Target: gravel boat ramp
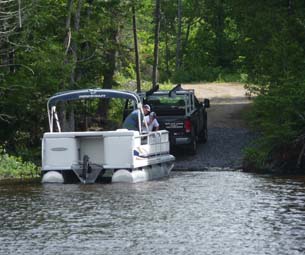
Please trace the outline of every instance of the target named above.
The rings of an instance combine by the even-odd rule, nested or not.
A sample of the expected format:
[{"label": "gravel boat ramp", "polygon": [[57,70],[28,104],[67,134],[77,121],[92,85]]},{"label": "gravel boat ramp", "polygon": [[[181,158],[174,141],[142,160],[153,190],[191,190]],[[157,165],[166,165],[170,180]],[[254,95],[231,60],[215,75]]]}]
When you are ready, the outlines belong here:
[{"label": "gravel boat ramp", "polygon": [[243,150],[254,139],[254,134],[248,129],[246,124],[242,118],[243,112],[250,110],[251,100],[247,94],[243,84],[237,83],[204,83],[200,84],[185,84],[182,88],[189,89],[194,89],[197,97],[201,101],[205,98],[209,98],[211,106],[208,110],[208,141],[204,144],[198,144],[196,156],[190,156],[186,151],[178,150],[173,153],[176,156],[175,171],[200,171],[237,170],[241,169],[242,164]]}]

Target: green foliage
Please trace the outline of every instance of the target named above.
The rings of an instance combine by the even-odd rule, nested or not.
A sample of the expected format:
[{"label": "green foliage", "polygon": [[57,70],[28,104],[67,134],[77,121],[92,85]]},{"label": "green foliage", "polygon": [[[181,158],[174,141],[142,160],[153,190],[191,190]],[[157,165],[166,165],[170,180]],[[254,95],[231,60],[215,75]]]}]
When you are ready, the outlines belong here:
[{"label": "green foliage", "polygon": [[254,170],[264,170],[266,166],[266,162],[268,158],[269,150],[268,148],[265,148],[261,146],[259,148],[254,146],[255,147],[249,147],[245,149],[244,154],[244,168],[247,170],[253,171]]},{"label": "green foliage", "polygon": [[249,120],[253,127],[260,132],[261,136],[256,145],[246,153],[246,157],[255,162],[257,166],[261,167],[272,158],[274,154],[284,148],[288,148],[298,136],[305,132],[304,127],[304,117],[305,109],[304,105],[305,83],[305,66],[304,57],[305,47],[303,42],[305,37],[304,24],[305,15],[298,11],[304,7],[304,3],[296,0],[293,5],[289,6],[289,3],[274,1],[260,1],[256,2],[250,1],[239,1],[241,5],[235,5],[233,11],[238,29],[240,32],[240,38],[238,42],[239,48],[239,57],[237,62],[240,67],[242,73],[246,73],[247,88],[252,93],[258,95],[255,99],[253,108]]},{"label": "green foliage", "polygon": [[[150,90],[152,69],[154,42],[154,1],[149,0],[137,1],[82,1],[80,6],[74,1],[70,14],[65,0],[23,0],[22,5],[22,27],[10,34],[9,41],[0,40],[0,140],[9,152],[38,162],[40,141],[43,132],[47,130],[46,101],[49,96],[59,91],[72,89],[92,87],[110,87],[120,84],[122,89],[135,90],[135,72],[131,9],[132,4],[136,9],[142,83],[142,90]],[[246,82],[250,92],[258,94],[250,119],[254,126],[259,129],[263,138],[258,144],[258,152],[250,151],[255,157],[262,159],[278,148],[288,143],[303,132],[305,113],[303,105],[305,74],[304,52],[305,30],[304,1],[272,1],[228,0],[221,1],[205,0],[182,0],[182,66],[176,69],[177,21],[177,1],[162,1],[162,9],[158,71],[160,84],[170,81],[177,82],[216,81],[222,82],[233,81]],[[77,8],[80,7],[79,27],[77,27]],[[67,27],[68,18],[71,13],[70,28]],[[111,112],[116,119],[120,118]],[[15,27],[19,24],[9,24]]]},{"label": "green foliage", "polygon": [[255,151],[254,155],[259,154],[258,162],[261,166],[261,160],[270,158],[273,153],[290,144],[300,135],[305,132],[305,107],[303,99],[305,95],[305,84],[295,84],[289,83],[269,89],[266,93],[255,98],[253,108],[249,117],[250,122],[253,127],[260,132],[261,136],[252,152]]},{"label": "green foliage", "polygon": [[30,162],[25,162],[20,158],[22,157],[17,157],[9,155],[0,147],[0,179],[19,178],[25,179],[26,178],[35,178],[40,176],[40,169],[34,164]]}]

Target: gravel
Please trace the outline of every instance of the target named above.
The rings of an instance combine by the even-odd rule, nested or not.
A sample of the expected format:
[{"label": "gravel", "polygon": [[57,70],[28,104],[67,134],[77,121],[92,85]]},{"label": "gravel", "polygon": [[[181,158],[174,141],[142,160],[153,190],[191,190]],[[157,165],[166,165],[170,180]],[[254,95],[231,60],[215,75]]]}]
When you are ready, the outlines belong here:
[{"label": "gravel", "polygon": [[196,96],[201,100],[209,97],[211,106],[208,110],[208,129],[209,137],[207,143],[203,144],[198,144],[197,153],[195,156],[190,156],[187,151],[179,150],[173,153],[176,157],[176,161],[174,170],[179,171],[195,171],[241,170],[243,158],[243,151],[251,142],[255,137],[253,133],[247,128],[247,124],[243,118],[244,113],[251,110],[252,99],[248,97],[243,84],[235,83],[203,83],[199,84],[186,84],[182,86],[186,89],[194,89]]},{"label": "gravel", "polygon": [[243,152],[246,146],[250,144],[254,137],[254,134],[245,128],[226,128],[214,127],[209,129],[209,137],[207,143],[203,144],[198,144],[197,150],[197,154],[193,156],[187,155],[187,151],[178,150],[173,153],[176,157],[174,171],[199,171],[216,170],[214,171],[223,170],[240,170],[242,166]]}]

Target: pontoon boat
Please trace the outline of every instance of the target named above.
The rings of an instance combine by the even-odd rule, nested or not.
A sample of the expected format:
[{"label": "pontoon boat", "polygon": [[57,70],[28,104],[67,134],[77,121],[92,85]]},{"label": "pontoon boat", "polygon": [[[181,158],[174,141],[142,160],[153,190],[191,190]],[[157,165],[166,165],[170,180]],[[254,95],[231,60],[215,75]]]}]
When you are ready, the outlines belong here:
[{"label": "pontoon boat", "polygon": [[[47,105],[50,132],[44,133],[42,141],[42,183],[52,182],[65,183],[75,180],[82,183],[94,183],[105,178],[109,178],[113,182],[125,182],[132,183],[156,179],[168,176],[174,165],[175,157],[169,153],[169,146],[168,131],[164,130],[150,132],[148,133],[142,132],[143,118],[144,114],[139,96],[136,93],[124,91],[99,89],[85,89],[81,90],[68,91],[56,94],[49,99]],[[139,130],[136,131],[118,128],[111,130],[89,128],[89,120],[88,116],[98,112],[87,110],[84,111],[87,116],[84,121],[76,116],[81,111],[77,101],[83,102],[82,105],[88,106],[87,102],[93,100],[96,108],[101,107],[100,100],[108,100],[108,105],[110,99],[117,99],[133,102],[133,109],[138,109]],[[78,119],[83,129],[80,131],[76,130]]]}]

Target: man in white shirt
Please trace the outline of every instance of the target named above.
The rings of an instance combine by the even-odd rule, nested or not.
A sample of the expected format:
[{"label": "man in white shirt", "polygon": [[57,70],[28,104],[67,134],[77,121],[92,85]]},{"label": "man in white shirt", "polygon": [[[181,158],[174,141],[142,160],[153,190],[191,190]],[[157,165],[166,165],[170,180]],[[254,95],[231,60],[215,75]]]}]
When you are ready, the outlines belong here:
[{"label": "man in white shirt", "polygon": [[[149,115],[145,116],[144,120],[146,121],[148,128],[148,130],[149,132],[154,130],[155,131],[159,130],[159,124],[156,118],[156,114],[155,112],[151,112]],[[144,126],[145,128],[145,125]]]}]

